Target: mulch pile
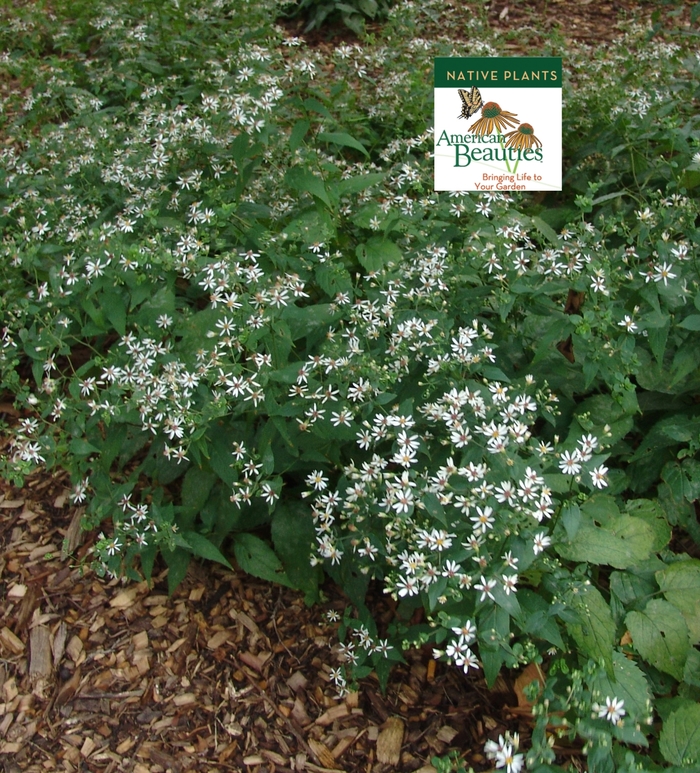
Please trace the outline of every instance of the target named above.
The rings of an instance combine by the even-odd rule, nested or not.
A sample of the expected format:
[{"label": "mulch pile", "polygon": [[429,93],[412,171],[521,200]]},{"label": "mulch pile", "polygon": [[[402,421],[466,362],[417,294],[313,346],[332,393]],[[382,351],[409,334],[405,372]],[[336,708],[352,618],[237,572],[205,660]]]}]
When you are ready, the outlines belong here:
[{"label": "mulch pile", "polygon": [[212,565],[195,565],[172,597],[167,596],[166,570],[154,577],[153,586],[100,579],[89,567],[89,549],[97,535],[79,533],[80,510],[69,503],[66,478],[36,473],[21,491],[0,488],[0,759],[7,773],[37,773],[49,770],[154,773],[257,771],[434,771],[429,760],[454,748],[477,771],[491,767],[482,754],[484,741],[508,729],[520,731],[526,746],[529,724],[527,706],[519,706],[513,682],[502,680],[490,691],[478,675],[468,679],[459,669],[432,661],[430,650],[408,652],[406,665],[398,665],[384,696],[372,675],[363,681],[359,691],[339,699],[328,672],[338,665],[336,624],[326,622],[328,609],[343,610],[348,602],[336,587],[324,588],[325,603],[309,609],[299,593]]}]

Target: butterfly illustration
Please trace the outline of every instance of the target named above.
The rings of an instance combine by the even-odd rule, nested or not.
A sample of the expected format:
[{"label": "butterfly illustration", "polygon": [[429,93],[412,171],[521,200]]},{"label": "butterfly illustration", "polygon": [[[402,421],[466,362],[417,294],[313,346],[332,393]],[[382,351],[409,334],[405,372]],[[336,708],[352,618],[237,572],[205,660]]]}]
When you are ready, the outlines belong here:
[{"label": "butterfly illustration", "polygon": [[462,111],[458,118],[469,118],[473,115],[482,107],[483,103],[479,89],[477,87],[473,86],[470,91],[459,89],[458,92],[462,102]]}]

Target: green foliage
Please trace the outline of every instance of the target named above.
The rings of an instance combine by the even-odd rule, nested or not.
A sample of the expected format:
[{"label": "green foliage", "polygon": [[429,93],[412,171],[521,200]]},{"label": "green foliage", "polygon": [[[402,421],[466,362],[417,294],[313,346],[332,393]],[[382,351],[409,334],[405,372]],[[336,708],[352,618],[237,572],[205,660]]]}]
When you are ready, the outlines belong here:
[{"label": "green foliage", "polygon": [[357,35],[363,34],[366,21],[384,21],[392,4],[391,0],[289,0],[283,14],[293,18],[301,16],[306,20],[305,32],[326,27],[340,21],[349,29]]},{"label": "green foliage", "polygon": [[[532,694],[536,724],[526,762],[530,771],[557,771],[551,740],[557,735],[583,738],[592,773],[686,769],[698,763],[697,715],[700,684],[700,532],[695,511],[700,494],[700,280],[697,185],[700,180],[700,129],[695,105],[699,64],[688,38],[630,28],[618,43],[596,53],[572,50],[565,93],[566,191],[542,198],[433,192],[430,131],[432,58],[453,52],[443,28],[466,27],[480,54],[498,50],[478,15],[441,4],[301,3],[318,25],[337,9],[353,24],[388,13],[375,41],[314,50],[273,25],[276,3],[179,1],[57,3],[46,14],[14,6],[0,35],[5,141],[0,152],[0,258],[2,334],[0,381],[20,412],[1,471],[17,483],[38,464],[68,469],[88,529],[100,529],[93,556],[98,573],[149,579],[160,554],[173,591],[195,558],[214,562],[318,596],[324,572],[342,585],[351,601],[340,623],[340,663],[330,677],[341,693],[373,671],[382,685],[408,646],[432,645],[434,656],[494,681],[502,668],[540,663],[547,682]],[[372,579],[397,601],[397,619],[378,625],[363,603]],[[497,767],[519,767],[518,738],[503,735],[484,751]],[[454,756],[433,761],[441,771],[464,769]],[[425,622],[410,622],[421,606]]]}]

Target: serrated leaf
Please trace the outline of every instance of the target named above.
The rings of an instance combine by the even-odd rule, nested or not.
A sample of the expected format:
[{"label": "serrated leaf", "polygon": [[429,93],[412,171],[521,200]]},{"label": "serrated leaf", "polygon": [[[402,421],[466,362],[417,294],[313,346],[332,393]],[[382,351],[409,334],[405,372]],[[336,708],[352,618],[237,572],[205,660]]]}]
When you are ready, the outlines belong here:
[{"label": "serrated leaf", "polygon": [[677,562],[670,565],[664,570],[656,572],[655,577],[666,600],[682,613],[690,632],[692,644],[700,643],[700,560],[692,559]]},{"label": "serrated leaf", "polygon": [[689,647],[689,633],[684,619],[680,611],[666,600],[654,599],[648,603],[643,611],[632,611],[626,616],[625,621],[633,640],[634,647],[645,660],[660,670],[678,679],[682,679],[684,667]]},{"label": "serrated leaf", "polygon": [[663,509],[659,503],[655,501],[646,499],[639,499],[626,502],[626,510],[628,514],[636,518],[641,518],[651,527],[654,538],[651,550],[657,552],[663,549],[670,541],[672,530],[665,516]]},{"label": "serrated leaf", "polygon": [[672,764],[680,766],[694,765],[700,760],[700,703],[692,706],[687,706],[672,713],[664,724],[659,737],[659,748],[664,758]]},{"label": "serrated leaf", "polygon": [[379,272],[390,262],[399,263],[402,259],[402,254],[398,246],[391,241],[380,237],[375,237],[370,239],[367,243],[358,245],[356,252],[358,260],[363,268],[369,272]]},{"label": "serrated leaf", "polygon": [[615,697],[624,701],[624,707],[629,717],[631,722],[645,721],[649,714],[649,709],[651,698],[648,682],[644,674],[634,661],[630,660],[622,652],[617,651],[613,652],[613,677],[603,671],[598,672],[591,684],[596,700],[603,705],[606,697]]},{"label": "serrated leaf", "polygon": [[208,539],[205,536],[193,531],[184,531],[181,535],[191,548],[194,555],[209,560],[222,564],[230,569],[232,568],[229,562],[217,547]]},{"label": "serrated leaf", "polygon": [[558,553],[564,558],[571,560],[584,561],[598,565],[609,565],[619,569],[625,569],[647,559],[651,554],[655,539],[652,527],[642,519],[622,514],[608,521],[602,528],[593,524],[581,524],[574,539],[567,544],[559,544],[556,548]]},{"label": "serrated leaf", "polygon": [[234,536],[234,551],[237,562],[244,571],[258,578],[273,582],[289,587],[294,587],[287,576],[279,559],[272,549],[261,539],[252,534],[243,533]]},{"label": "serrated leaf", "polygon": [[594,586],[585,586],[576,594],[571,594],[567,599],[579,618],[579,623],[566,623],[567,628],[583,653],[597,660],[602,660],[608,673],[612,673],[612,655],[615,638],[615,626],[610,608],[599,591]]}]

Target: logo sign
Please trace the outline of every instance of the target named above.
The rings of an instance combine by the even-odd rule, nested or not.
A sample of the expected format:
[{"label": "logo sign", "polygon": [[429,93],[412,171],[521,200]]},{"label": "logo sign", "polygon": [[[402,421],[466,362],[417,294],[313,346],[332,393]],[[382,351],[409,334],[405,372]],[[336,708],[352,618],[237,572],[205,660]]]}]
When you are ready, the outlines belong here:
[{"label": "logo sign", "polygon": [[561,168],[562,60],[558,57],[437,57],[434,66],[434,189],[440,191],[467,191],[490,192],[561,190]]}]

